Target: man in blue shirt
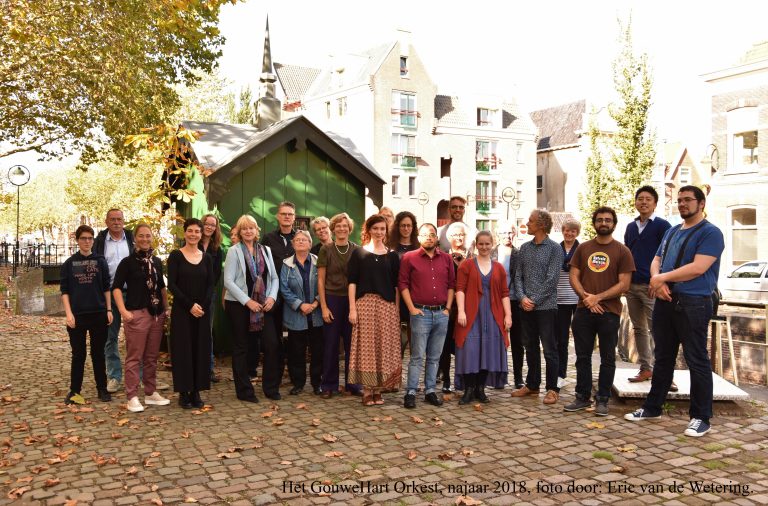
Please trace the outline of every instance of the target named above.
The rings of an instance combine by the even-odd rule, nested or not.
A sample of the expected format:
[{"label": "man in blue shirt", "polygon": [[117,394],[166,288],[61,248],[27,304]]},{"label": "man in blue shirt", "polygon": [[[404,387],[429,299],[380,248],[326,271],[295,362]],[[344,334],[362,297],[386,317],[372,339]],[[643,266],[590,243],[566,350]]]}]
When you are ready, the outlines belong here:
[{"label": "man in blue shirt", "polygon": [[[640,215],[625,229],[624,243],[631,251],[636,270],[632,275],[630,288],[626,295],[628,312],[632,323],[640,370],[636,376],[629,378],[629,382],[641,382],[650,380],[653,374],[653,357],[654,347],[651,334],[654,299],[649,296],[648,289],[650,278],[650,266],[666,231],[670,228],[669,222],[654,213],[658,202],[658,192],[651,186],[643,186],[635,192],[635,207]],[[678,391],[673,382],[672,391]]]},{"label": "man in blue shirt", "polygon": [[707,331],[713,308],[711,295],[715,289],[719,273],[720,257],[724,248],[723,234],[718,228],[705,220],[703,214],[707,199],[700,187],[686,186],[679,189],[677,202],[679,213],[684,223],[671,229],[666,233],[651,265],[650,273],[649,294],[656,299],[653,315],[653,332],[655,340],[655,368],[650,392],[642,408],[625,415],[625,420],[636,421],[659,418],[672,380],[679,346],[683,344],[683,353],[690,372],[690,422],[683,434],[693,437],[701,437],[709,431],[712,408],[713,387],[711,366],[707,352]]},{"label": "man in blue shirt", "polygon": [[554,405],[559,400],[558,373],[558,355],[555,338],[555,320],[557,309],[557,286],[563,259],[563,251],[559,244],[549,238],[553,220],[547,211],[538,209],[531,212],[527,225],[528,233],[534,238],[520,247],[514,281],[516,299],[520,301],[523,338],[528,369],[525,385],[511,392],[512,397],[538,396],[541,380],[540,341],[546,362],[545,385],[547,392],[543,400],[543,404]]}]

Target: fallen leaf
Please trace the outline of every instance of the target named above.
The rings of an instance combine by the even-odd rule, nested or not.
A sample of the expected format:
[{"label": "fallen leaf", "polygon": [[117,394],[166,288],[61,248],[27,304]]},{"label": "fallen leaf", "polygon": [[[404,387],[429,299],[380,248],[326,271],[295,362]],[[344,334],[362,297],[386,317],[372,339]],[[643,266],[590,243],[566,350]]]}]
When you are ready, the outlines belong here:
[{"label": "fallen leaf", "polygon": [[163,502],[161,499],[157,498],[152,498],[154,499],[151,499],[152,504],[156,505],[157,506],[163,506]]},{"label": "fallen leaf", "polygon": [[27,483],[31,482],[34,478],[33,476],[29,476],[25,477],[17,478],[16,482],[21,483]]},{"label": "fallen leaf", "polygon": [[605,428],[605,425],[597,422],[591,422],[587,424],[586,423],[586,427],[592,429],[601,429]]},{"label": "fallen leaf", "polygon": [[391,416],[386,416],[381,420],[386,421],[392,421],[393,419],[393,417]]},{"label": "fallen leaf", "polygon": [[122,419],[117,421],[117,425],[122,427],[130,422],[130,419],[126,418]]},{"label": "fallen leaf", "polygon": [[152,492],[158,491],[159,487],[157,484],[153,484],[150,488]]},{"label": "fallen leaf", "polygon": [[438,455],[438,458],[442,460],[452,460],[453,456],[455,455],[455,451],[448,451],[442,453]]},{"label": "fallen leaf", "polygon": [[441,419],[440,421],[436,421],[433,425],[436,427],[438,427],[442,426],[444,422]]},{"label": "fallen leaf", "polygon": [[84,417],[77,415],[75,415],[74,418],[75,421],[79,423],[81,423],[85,420]]},{"label": "fallen leaf", "polygon": [[9,491],[7,495],[8,498],[14,500],[19,498],[26,492],[32,489],[28,486],[23,486],[25,487],[21,487],[15,488]]},{"label": "fallen leaf", "polygon": [[1,441],[0,440],[0,445],[3,446],[10,447],[12,446],[12,442],[10,438],[6,438]]},{"label": "fallen leaf", "polygon": [[481,501],[474,499],[469,496],[460,496],[456,498],[455,504],[461,506],[474,506],[483,504]]},{"label": "fallen leaf", "polygon": [[99,467],[108,464],[117,464],[118,460],[116,457],[112,456],[107,457],[107,456],[97,454],[93,453],[91,456],[92,459]]},{"label": "fallen leaf", "polygon": [[186,439],[190,437],[194,432],[193,430],[186,430],[181,433],[181,436]]},{"label": "fallen leaf", "polygon": [[285,460],[280,462],[281,465],[291,465],[292,463],[291,461],[287,461]]},{"label": "fallen leaf", "polygon": [[482,404],[478,403],[473,406],[473,407],[475,411],[482,412],[483,410],[483,408]]},{"label": "fallen leaf", "polygon": [[30,471],[34,474],[39,474],[43,471],[48,470],[50,467],[46,465],[39,465],[31,468]]},{"label": "fallen leaf", "polygon": [[143,460],[143,466],[146,468],[154,467],[154,463],[152,463],[150,458],[148,457]]},{"label": "fallen leaf", "polygon": [[24,444],[27,445],[32,445],[32,444],[45,441],[48,438],[44,436],[29,436],[25,438]]},{"label": "fallen leaf", "polygon": [[135,475],[138,471],[139,470],[135,467],[137,466],[131,466],[126,472],[126,474],[131,475]]},{"label": "fallen leaf", "polygon": [[59,484],[60,483],[60,479],[56,478],[52,478],[48,479],[44,482],[43,487],[46,488],[52,487]]},{"label": "fallen leaf", "polygon": [[68,438],[67,437],[67,441],[71,443],[76,445],[80,443],[80,437],[78,436],[72,436]]},{"label": "fallen leaf", "polygon": [[625,473],[626,470],[625,467],[621,466],[616,466],[611,469],[612,474],[613,473]]},{"label": "fallen leaf", "polygon": [[335,442],[339,439],[337,437],[331,434],[327,434],[327,433],[322,436],[322,438],[327,442]]},{"label": "fallen leaf", "polygon": [[470,456],[475,452],[472,450],[467,448],[463,448],[461,451],[461,453],[465,456]]},{"label": "fallen leaf", "polygon": [[302,403],[301,403],[296,406],[296,409],[306,409],[306,404]]},{"label": "fallen leaf", "polygon": [[94,412],[94,408],[85,406],[80,408],[79,407],[79,412]]},{"label": "fallen leaf", "polygon": [[76,506],[78,502],[78,500],[74,499],[70,499],[65,501],[64,506]]},{"label": "fallen leaf", "polygon": [[273,425],[277,426],[282,425],[284,424],[284,420],[282,418],[278,418],[273,421]]},{"label": "fallen leaf", "polygon": [[637,447],[633,445],[627,445],[629,446],[621,447],[617,447],[617,450],[620,452],[635,452],[637,449]]},{"label": "fallen leaf", "polygon": [[380,418],[378,417],[373,417],[372,419],[371,417],[371,421],[378,422],[380,421]]},{"label": "fallen leaf", "polygon": [[193,497],[189,496],[184,499],[184,503],[196,503],[199,501]]},{"label": "fallen leaf", "polygon": [[453,399],[453,395],[448,393],[444,394],[443,395],[443,400],[445,401],[449,401]]},{"label": "fallen leaf", "polygon": [[399,440],[403,437],[400,434],[396,433],[395,432],[394,437],[397,440]]},{"label": "fallen leaf", "polygon": [[316,427],[320,425],[321,424],[321,420],[316,418],[311,421],[311,425]]},{"label": "fallen leaf", "polygon": [[245,449],[241,446],[232,446],[234,447],[229,447],[227,451],[230,452],[239,452]]},{"label": "fallen leaf", "polygon": [[118,433],[112,433],[111,435],[112,439],[119,439],[123,437],[122,434]]},{"label": "fallen leaf", "polygon": [[241,454],[237,452],[222,452],[217,455],[217,458],[224,459],[233,459],[237,458],[241,456]]},{"label": "fallen leaf", "polygon": [[407,454],[407,458],[410,460],[414,460],[417,456],[418,455],[416,451],[414,450],[410,450]]},{"label": "fallen leaf", "polygon": [[161,456],[161,452],[159,452],[155,451],[150,454],[150,457],[155,458]]},{"label": "fallen leaf", "polygon": [[337,451],[330,451],[324,454],[327,457],[335,457],[337,458],[342,457],[344,456],[343,452]]},{"label": "fallen leaf", "polygon": [[273,416],[275,412],[273,411],[267,411],[261,414],[263,415],[260,415],[264,418],[272,417]]},{"label": "fallen leaf", "polygon": [[21,460],[23,457],[24,459],[24,454],[19,452],[15,452],[15,453],[10,454],[10,458],[14,460]]}]

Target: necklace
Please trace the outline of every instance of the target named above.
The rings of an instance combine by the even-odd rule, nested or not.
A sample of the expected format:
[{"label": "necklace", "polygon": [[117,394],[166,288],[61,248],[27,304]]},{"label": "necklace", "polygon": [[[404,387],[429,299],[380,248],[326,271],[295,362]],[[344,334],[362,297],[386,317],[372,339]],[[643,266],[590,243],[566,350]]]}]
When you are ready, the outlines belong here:
[{"label": "necklace", "polygon": [[349,250],[351,244],[347,243],[347,248],[346,248],[343,253],[339,248],[338,246],[334,241],[334,246],[338,253],[343,256],[347,254]]}]

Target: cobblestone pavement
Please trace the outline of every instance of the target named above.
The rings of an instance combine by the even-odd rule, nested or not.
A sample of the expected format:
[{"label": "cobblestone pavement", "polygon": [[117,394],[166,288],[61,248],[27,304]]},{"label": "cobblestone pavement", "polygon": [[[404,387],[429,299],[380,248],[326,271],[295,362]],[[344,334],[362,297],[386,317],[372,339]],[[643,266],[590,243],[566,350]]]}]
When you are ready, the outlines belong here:
[{"label": "cobblestone pavement", "polygon": [[[175,403],[133,415],[124,409],[124,392],[119,392],[112,403],[93,402],[81,407],[65,407],[70,351],[62,318],[4,316],[0,320],[0,483],[0,504],[170,504],[182,502],[208,504],[365,504],[382,501],[393,504],[566,504],[768,504],[768,413],[761,402],[716,402],[713,432],[697,440],[681,435],[687,424],[687,403],[669,404],[670,416],[640,424],[623,421],[622,416],[640,403],[612,401],[608,418],[587,412],[563,413],[562,406],[573,399],[573,380],[569,380],[556,407],[544,406],[539,398],[511,399],[508,390],[489,390],[490,405],[458,406],[456,395],[439,409],[418,401],[416,410],[402,409],[402,394],[385,394],[386,405],[364,408],[357,397],[343,396],[324,401],[308,392],[291,397],[283,387],[283,401],[248,404],[236,400],[230,374],[223,366],[219,372],[226,378],[203,397],[213,406],[197,411],[184,411]],[[96,395],[88,360],[83,395],[93,401]],[[159,378],[170,383],[170,373],[162,371]]]}]

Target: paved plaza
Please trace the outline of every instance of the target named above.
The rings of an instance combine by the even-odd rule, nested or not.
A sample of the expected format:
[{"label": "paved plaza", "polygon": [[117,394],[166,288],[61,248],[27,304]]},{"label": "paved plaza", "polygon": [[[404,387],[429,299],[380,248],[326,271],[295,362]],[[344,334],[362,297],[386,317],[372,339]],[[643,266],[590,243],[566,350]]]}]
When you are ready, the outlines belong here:
[{"label": "paved plaza", "polygon": [[[218,371],[223,380],[202,396],[212,406],[195,411],[181,410],[174,395],[170,407],[149,407],[140,415],[126,412],[123,390],[109,403],[98,403],[88,359],[83,394],[92,403],[72,408],[62,404],[68,388],[70,350],[63,318],[12,316],[5,312],[0,318],[0,453],[0,504],[174,504],[182,502],[208,504],[511,504],[768,504],[768,410],[758,401],[716,402],[712,433],[698,439],[682,436],[688,420],[685,401],[668,403],[669,416],[643,423],[624,422],[622,415],[640,406],[640,400],[611,400],[609,417],[596,417],[591,412],[563,413],[562,406],[573,399],[574,383],[571,378],[555,408],[542,405],[541,398],[511,399],[508,390],[489,390],[490,404],[459,406],[456,394],[440,408],[427,405],[419,395],[416,410],[402,409],[402,393],[385,394],[385,406],[363,407],[358,397],[344,396],[324,400],[312,395],[309,387],[299,396],[289,396],[283,387],[283,401],[252,404],[236,401],[230,372],[224,364]],[[159,379],[171,383],[170,372],[162,371]]]}]

